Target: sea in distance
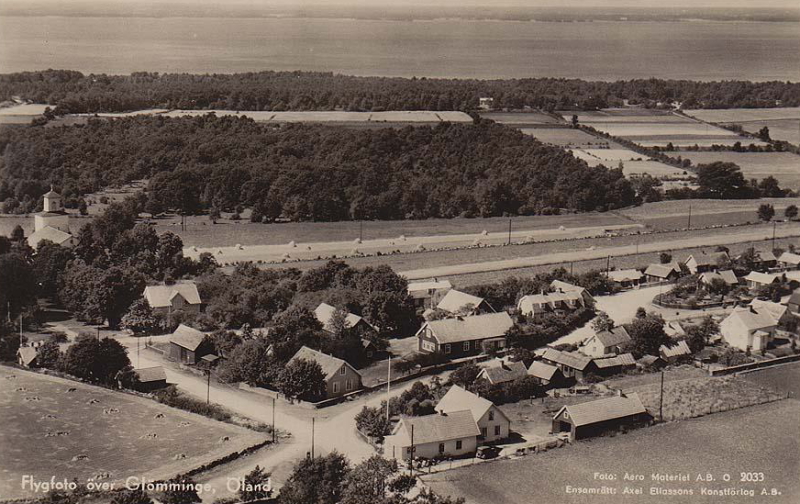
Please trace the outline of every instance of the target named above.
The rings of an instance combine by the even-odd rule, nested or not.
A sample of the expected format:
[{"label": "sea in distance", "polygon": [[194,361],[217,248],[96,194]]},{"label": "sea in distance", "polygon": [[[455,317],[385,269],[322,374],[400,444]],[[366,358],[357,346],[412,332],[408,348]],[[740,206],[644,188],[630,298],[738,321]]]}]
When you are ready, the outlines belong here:
[{"label": "sea in distance", "polygon": [[557,77],[608,80],[656,77],[661,78],[703,80],[800,80],[800,22],[730,22],[708,21],[657,22],[626,21],[612,22],[531,22],[445,19],[420,21],[293,18],[237,18],[4,16],[0,18],[0,73],[58,68],[93,73],[125,74],[137,71],[204,73],[229,73],[268,70],[312,70],[366,76],[502,78]]}]

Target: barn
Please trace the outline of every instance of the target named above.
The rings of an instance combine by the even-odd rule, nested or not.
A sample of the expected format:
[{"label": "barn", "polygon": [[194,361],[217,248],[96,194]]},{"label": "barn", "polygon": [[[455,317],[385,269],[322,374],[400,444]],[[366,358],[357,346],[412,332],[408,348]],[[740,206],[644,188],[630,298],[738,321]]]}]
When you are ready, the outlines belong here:
[{"label": "barn", "polygon": [[604,433],[651,422],[652,418],[648,413],[637,394],[633,393],[626,396],[621,394],[617,396],[563,407],[557,412],[552,421],[552,433],[568,432],[571,441],[600,435]]}]

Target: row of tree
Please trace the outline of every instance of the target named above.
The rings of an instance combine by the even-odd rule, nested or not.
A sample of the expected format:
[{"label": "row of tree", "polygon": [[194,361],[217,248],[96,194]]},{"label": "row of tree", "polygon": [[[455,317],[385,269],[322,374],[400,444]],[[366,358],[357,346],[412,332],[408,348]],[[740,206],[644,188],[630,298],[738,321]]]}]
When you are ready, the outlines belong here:
[{"label": "row of tree", "polygon": [[47,70],[0,75],[0,101],[16,97],[53,105],[56,113],[120,112],[152,108],[254,110],[343,110],[366,111],[403,110],[476,110],[481,97],[492,97],[497,108],[510,109],[537,108],[550,111],[557,110],[592,109],[633,104],[655,107],[677,101],[689,108],[773,107],[778,101],[784,106],[800,106],[800,83],[733,81],[706,82],[681,80],[643,79],[609,82],[554,78],[488,80],[367,77],[356,77],[323,72],[272,72],[202,75],[137,72],[130,75],[84,74],[68,70]]}]

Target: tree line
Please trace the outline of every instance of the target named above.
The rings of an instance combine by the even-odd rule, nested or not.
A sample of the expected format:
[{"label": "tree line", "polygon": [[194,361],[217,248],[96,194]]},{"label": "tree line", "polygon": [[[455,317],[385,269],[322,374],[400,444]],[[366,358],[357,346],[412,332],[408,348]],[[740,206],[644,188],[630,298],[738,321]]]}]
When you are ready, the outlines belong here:
[{"label": "tree line", "polygon": [[580,212],[620,208],[636,203],[635,194],[620,170],[589,166],[558,147],[547,146],[518,131],[485,120],[469,125],[443,123],[435,127],[365,130],[306,125],[270,126],[245,118],[205,116],[190,118],[172,118],[143,116],[114,120],[92,119],[84,126],[7,129],[0,131],[0,198],[6,211],[22,212],[40,208],[41,196],[52,185],[69,201],[110,186],[149,178],[145,211],[155,214],[169,210],[188,215],[217,210],[233,211],[242,204],[253,209],[253,221],[284,219],[299,221],[375,220],[468,217],[553,213],[563,209]]},{"label": "tree line", "polygon": [[53,105],[57,114],[131,111],[152,108],[184,109],[271,110],[338,110],[361,111],[410,110],[477,110],[480,97],[493,97],[495,108],[519,110],[529,107],[545,110],[586,110],[623,105],[625,101],[650,107],[665,106],[674,101],[682,102],[685,108],[744,108],[800,105],[800,83],[782,82],[719,81],[705,82],[683,80],[643,79],[609,82],[556,78],[509,79],[496,80],[360,77],[335,74],[330,72],[270,71],[233,74],[164,74],[138,71],[129,75],[83,74],[75,70],[49,70],[0,75],[0,101],[16,97]]}]

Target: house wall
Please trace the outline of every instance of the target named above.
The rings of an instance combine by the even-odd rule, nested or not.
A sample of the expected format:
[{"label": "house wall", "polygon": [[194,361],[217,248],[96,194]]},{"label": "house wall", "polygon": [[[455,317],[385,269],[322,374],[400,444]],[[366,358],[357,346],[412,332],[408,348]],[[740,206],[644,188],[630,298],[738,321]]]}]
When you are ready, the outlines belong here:
[{"label": "house wall", "polygon": [[66,215],[50,215],[46,216],[38,215],[34,215],[34,226],[35,232],[49,226],[58,229],[64,232],[69,232],[69,216],[65,214]]},{"label": "house wall", "polygon": [[[736,320],[732,319],[725,319],[720,325],[720,331],[725,341],[730,345],[745,352],[750,346],[752,351],[759,351],[767,346],[769,338],[762,339],[756,338],[754,342],[753,333]],[[775,330],[774,325],[773,327],[761,329],[773,335]]]},{"label": "house wall", "polygon": [[[326,383],[326,394],[327,398],[335,398],[360,389],[361,387],[361,377],[355,370],[345,363],[342,368],[333,375]],[[341,369],[344,369],[344,374],[341,374]],[[349,380],[350,388],[347,385]]]},{"label": "house wall", "polygon": [[174,343],[170,343],[170,352],[169,354],[170,358],[178,362],[188,364],[196,364],[199,357],[194,352],[180,346]]},{"label": "house wall", "polygon": [[580,347],[580,351],[587,356],[599,358],[604,356],[607,353],[613,353],[613,349],[610,347],[605,347],[594,335],[588,340],[586,341],[584,345]]},{"label": "house wall", "polygon": [[[510,422],[500,411],[496,406],[492,406],[477,422],[479,428],[482,434],[480,441],[482,443],[488,443],[506,438],[510,435]],[[495,434],[496,427],[499,427],[499,434]],[[493,419],[490,421],[490,413],[493,414]]]},{"label": "house wall", "polygon": [[[406,436],[386,436],[384,444],[384,457],[389,459],[408,460],[411,454],[409,450],[410,446],[406,440]],[[476,435],[463,438],[441,441],[445,444],[443,456],[461,456],[476,452],[478,443]],[[439,442],[433,442],[424,444],[415,444],[415,458],[433,458],[440,455],[439,448]],[[456,449],[457,441],[461,441],[462,445],[460,450]]]}]

